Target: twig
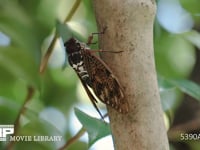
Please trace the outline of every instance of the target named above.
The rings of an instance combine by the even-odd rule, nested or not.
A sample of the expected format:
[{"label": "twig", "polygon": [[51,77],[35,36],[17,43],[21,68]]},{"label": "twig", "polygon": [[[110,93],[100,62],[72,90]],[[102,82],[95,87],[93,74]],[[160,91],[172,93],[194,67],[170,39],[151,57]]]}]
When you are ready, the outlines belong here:
[{"label": "twig", "polygon": [[54,47],[56,43],[56,41],[58,37],[57,33],[56,33],[53,38],[52,42],[50,44],[50,46],[49,46],[47,51],[45,55],[42,60],[40,67],[40,70],[39,70],[41,74],[45,71],[47,64],[48,61],[52,53]]},{"label": "twig", "polygon": [[[47,64],[48,61],[51,55],[53,50],[56,43],[57,38],[59,37],[58,33],[55,33],[55,34],[51,43],[50,46],[49,46],[47,51],[41,62],[41,63],[39,71],[41,74],[45,71]],[[80,4],[81,0],[76,0],[76,1],[73,6],[71,10],[65,19],[64,22],[65,23],[69,21],[75,13]]]},{"label": "twig", "polygon": [[[16,136],[18,132],[20,125],[20,120],[21,116],[25,113],[26,108],[25,107],[26,105],[31,99],[34,94],[34,88],[30,86],[26,89],[28,89],[28,92],[24,102],[19,112],[14,124],[14,132],[13,136]],[[14,143],[14,141],[10,141],[12,142],[9,142],[7,146],[7,150],[12,150]]]},{"label": "twig", "polygon": [[71,138],[60,148],[57,150],[63,150],[67,149],[67,148],[81,137],[86,131],[83,127],[78,131],[78,133],[76,135]]},{"label": "twig", "polygon": [[[60,148],[57,150],[63,150],[67,149],[67,148],[81,137],[86,131],[83,126],[77,133],[76,135],[71,138]],[[107,117],[108,115],[108,114],[107,112],[104,116],[103,114],[103,119]]]}]

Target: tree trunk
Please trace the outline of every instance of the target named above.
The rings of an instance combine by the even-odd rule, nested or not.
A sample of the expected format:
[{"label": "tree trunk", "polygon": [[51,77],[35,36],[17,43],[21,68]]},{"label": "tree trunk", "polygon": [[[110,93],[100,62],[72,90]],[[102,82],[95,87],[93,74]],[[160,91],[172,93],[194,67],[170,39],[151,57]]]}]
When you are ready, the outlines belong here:
[{"label": "tree trunk", "polygon": [[101,49],[112,51],[124,51],[121,53],[102,53],[101,57],[113,71],[114,75],[118,77],[119,81],[124,89],[125,96],[128,101],[131,109],[127,115],[120,114],[111,108],[108,108],[109,115],[115,150],[167,150],[169,149],[166,130],[164,123],[159,94],[156,75],[154,59],[153,42],[153,25],[156,8],[155,0],[94,0],[94,7],[98,26],[100,31],[105,27],[108,27],[104,35],[100,36],[100,43]]}]

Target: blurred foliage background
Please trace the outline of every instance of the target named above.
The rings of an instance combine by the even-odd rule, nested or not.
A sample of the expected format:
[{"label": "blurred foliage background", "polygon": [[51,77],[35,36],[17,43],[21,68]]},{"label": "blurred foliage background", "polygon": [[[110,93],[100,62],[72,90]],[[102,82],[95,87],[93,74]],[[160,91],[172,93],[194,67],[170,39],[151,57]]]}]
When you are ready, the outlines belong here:
[{"label": "blurred foliage background", "polygon": [[[13,144],[14,149],[19,150],[31,149],[44,150],[53,150],[58,149],[80,129],[82,125],[78,122],[77,117],[88,132],[89,136],[89,144],[92,150],[102,149],[102,144],[105,149],[113,150],[111,137],[105,138],[95,143],[95,141],[109,134],[110,133],[108,125],[97,119],[90,117],[78,110],[74,111],[74,107],[78,107],[91,116],[99,117],[95,111],[83,90],[79,81],[74,71],[68,65],[64,71],[62,67],[66,58],[64,50],[63,43],[71,34],[75,35],[85,43],[89,34],[97,31],[91,0],[0,0],[0,124],[19,124],[16,135],[44,135],[53,136],[58,135],[63,137],[61,142],[17,142]],[[154,36],[155,58],[162,103],[170,144],[171,150],[198,150],[200,146],[199,140],[181,140],[180,133],[191,133],[200,134],[200,106],[199,102],[200,98],[200,14],[200,6],[198,0],[157,0],[157,14],[154,27]],[[49,46],[54,38],[56,39],[51,49],[53,50],[49,60],[48,65],[44,73],[39,72],[41,60],[47,52]],[[70,150],[77,149],[88,149],[87,142],[87,137],[83,137],[69,148]],[[0,142],[0,149],[8,149],[9,142]],[[102,112],[105,112],[105,107],[100,105]],[[102,127],[97,129],[97,125]],[[66,22],[68,26],[65,27]]]}]

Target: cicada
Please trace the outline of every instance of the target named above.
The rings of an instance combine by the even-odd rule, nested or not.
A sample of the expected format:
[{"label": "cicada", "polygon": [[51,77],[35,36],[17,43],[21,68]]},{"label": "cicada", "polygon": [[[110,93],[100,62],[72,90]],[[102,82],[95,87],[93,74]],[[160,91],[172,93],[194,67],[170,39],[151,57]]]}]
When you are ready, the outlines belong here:
[{"label": "cicada", "polygon": [[[117,78],[113,73],[106,63],[97,56],[94,53],[94,52],[87,46],[91,44],[91,37],[87,39],[89,39],[87,44],[83,43],[72,37],[67,41],[64,44],[69,63],[73,69],[74,69],[78,76],[93,105],[101,116],[103,118],[96,104],[98,103],[97,98],[102,102],[107,105],[110,106],[120,113],[127,113],[129,110],[129,106],[127,101],[125,98],[123,90]],[[92,36],[95,34],[101,34],[102,32],[100,33],[93,33]],[[104,53],[104,50],[96,50],[99,51],[103,51]]]}]

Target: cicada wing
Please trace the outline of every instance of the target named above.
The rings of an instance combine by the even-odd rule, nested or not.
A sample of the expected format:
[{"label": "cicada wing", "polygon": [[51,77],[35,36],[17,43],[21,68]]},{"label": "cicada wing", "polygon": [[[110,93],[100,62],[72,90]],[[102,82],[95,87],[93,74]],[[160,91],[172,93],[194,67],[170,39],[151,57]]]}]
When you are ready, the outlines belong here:
[{"label": "cicada wing", "polygon": [[128,103],[125,98],[124,95],[122,88],[117,79],[113,74],[110,68],[99,58],[91,53],[89,50],[85,49],[83,52],[82,50],[84,62],[85,64],[85,68],[86,68],[89,75],[90,81],[91,79],[92,88],[96,96],[104,103],[110,106],[115,109],[119,112],[124,113],[128,112],[129,107]]}]

